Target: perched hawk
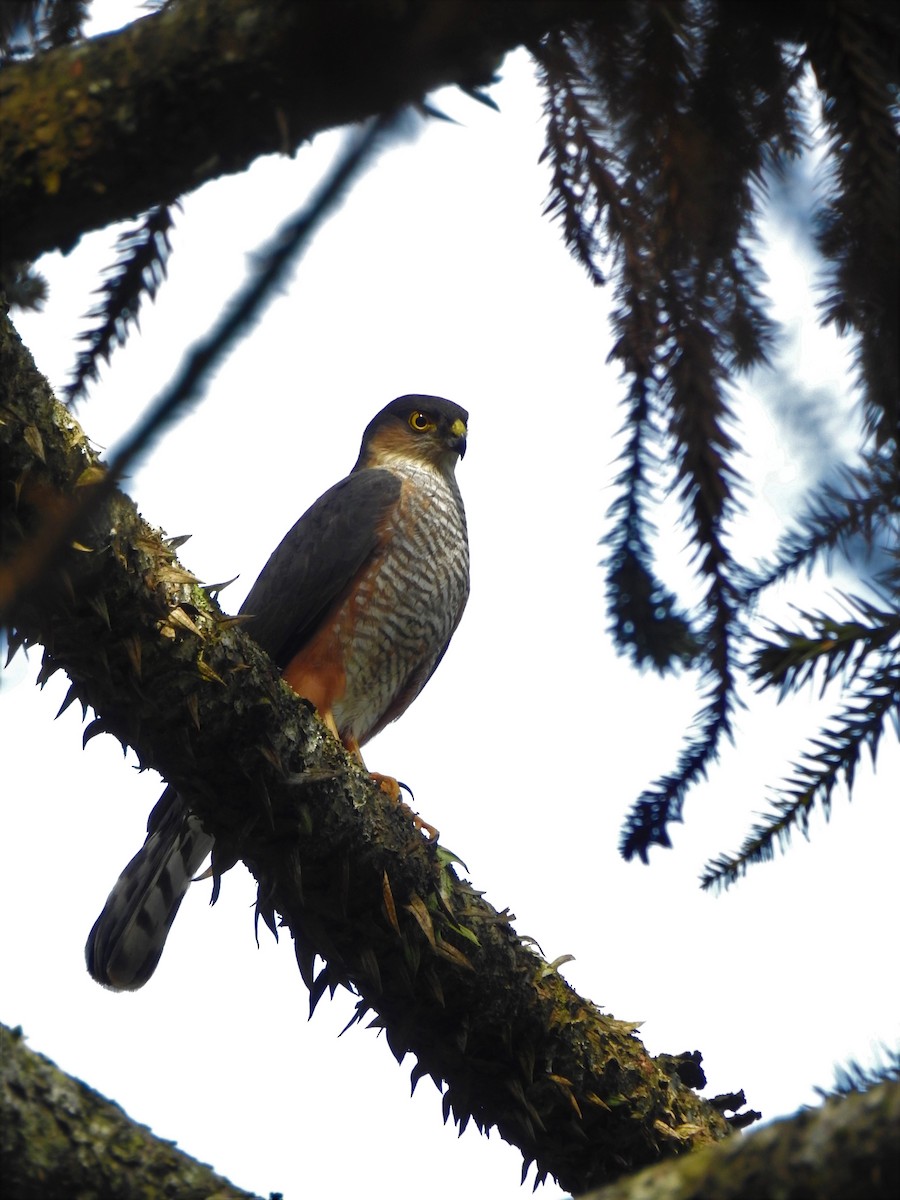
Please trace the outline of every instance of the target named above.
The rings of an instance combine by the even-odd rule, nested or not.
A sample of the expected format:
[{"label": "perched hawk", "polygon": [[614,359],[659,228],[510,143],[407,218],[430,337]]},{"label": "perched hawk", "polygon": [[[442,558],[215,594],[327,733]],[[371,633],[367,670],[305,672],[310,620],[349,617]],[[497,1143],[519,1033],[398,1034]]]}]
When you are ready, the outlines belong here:
[{"label": "perched hawk", "polygon": [[[386,406],[366,428],[357,462],[348,476],[324,493],[298,521],[271,556],[242,607],[249,632],[269,654],[293,689],[314,703],[322,719],[350,751],[359,756],[361,746],[407,709],[435,670],[461,618],[469,591],[469,556],[464,509],[455,476],[456,462],[465,453],[467,412],[447,399],[407,394]],[[183,897],[214,843],[170,786],[151,813],[146,843],[121,874],[87,940],[86,955],[89,972],[98,982],[115,989],[138,989],[152,976]]]}]

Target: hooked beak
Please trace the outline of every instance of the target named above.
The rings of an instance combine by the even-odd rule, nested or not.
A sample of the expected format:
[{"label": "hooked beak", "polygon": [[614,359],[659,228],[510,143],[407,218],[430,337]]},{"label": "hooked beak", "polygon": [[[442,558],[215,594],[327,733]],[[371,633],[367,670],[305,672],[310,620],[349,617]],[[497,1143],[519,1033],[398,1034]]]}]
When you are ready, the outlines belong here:
[{"label": "hooked beak", "polygon": [[450,448],[458,453],[461,460],[465,456],[467,428],[465,423],[461,418],[457,418],[450,427],[450,437],[448,441]]}]

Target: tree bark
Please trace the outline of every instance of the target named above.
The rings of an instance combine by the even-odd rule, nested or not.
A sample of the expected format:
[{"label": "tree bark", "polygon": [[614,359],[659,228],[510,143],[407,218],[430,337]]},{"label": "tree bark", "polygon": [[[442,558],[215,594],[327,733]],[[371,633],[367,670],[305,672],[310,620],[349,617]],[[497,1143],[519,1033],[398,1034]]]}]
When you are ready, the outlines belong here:
[{"label": "tree bark", "polygon": [[[0,1168],[9,1200],[41,1200],[50,1195],[78,1195],[96,1200],[126,1200],[176,1195],[182,1200],[260,1200],[237,1188],[130,1119],[121,1109],[26,1046],[20,1031],[0,1027]],[[817,1110],[806,1110],[751,1134],[650,1168],[584,1196],[580,1200],[755,1200],[762,1195],[786,1200],[893,1200],[900,1191],[900,1158],[895,1151],[900,1118],[900,1083],[885,1084],[866,1093],[830,1100]]]},{"label": "tree bark", "polygon": [[5,69],[0,87],[4,119],[0,125],[0,210],[3,214],[4,261],[28,261],[51,249],[69,249],[83,233],[175,199],[214,178],[243,170],[260,154],[293,152],[318,132],[421,101],[428,92],[449,83],[472,87],[489,83],[505,52],[595,7],[581,0],[360,0],[352,4],[270,0],[182,0],[115,33],[51,52]]},{"label": "tree bark", "polygon": [[776,1197],[780,1200],[894,1200],[900,1193],[900,1082],[883,1083],[869,1091],[828,1099],[821,1108],[802,1110],[790,1118],[775,1122],[747,1137],[699,1151],[688,1158],[659,1165],[584,1196],[579,1200],[755,1200],[759,1197]]},{"label": "tree bark", "polygon": [[[274,930],[278,913],[291,932],[313,1007],[326,989],[344,985],[359,995],[358,1018],[374,1010],[396,1058],[414,1054],[413,1080],[429,1074],[444,1091],[445,1110],[462,1126],[495,1127],[531,1162],[574,1192],[728,1134],[723,1109],[742,1106],[743,1096],[718,1103],[699,1098],[692,1087],[704,1085],[698,1054],[650,1058],[630,1025],[603,1014],[573,991],[512,929],[509,914],[495,911],[467,882],[459,880],[440,848],[424,840],[318,721],[310,705],[291,692],[267,659],[178,563],[162,535],[142,522],[129,499],[117,491],[90,514],[48,576],[15,602],[13,639],[45,645],[43,678],[62,667],[72,679],[70,696],[97,711],[84,736],[111,732],[185,795],[216,840],[215,868],[222,871],[241,857],[258,879],[260,913]],[[34,540],[92,485],[101,469],[80,429],[55,399],[7,321],[0,330],[0,496],[0,593],[10,594]],[[316,954],[327,964],[314,974]]]},{"label": "tree bark", "polygon": [[6,1200],[45,1200],[49,1197],[80,1197],[84,1200],[153,1200],[176,1196],[181,1200],[261,1200],[258,1196],[240,1189],[137,1123],[118,1106],[26,1046],[21,1030],[11,1030],[0,1024],[0,1169]]}]

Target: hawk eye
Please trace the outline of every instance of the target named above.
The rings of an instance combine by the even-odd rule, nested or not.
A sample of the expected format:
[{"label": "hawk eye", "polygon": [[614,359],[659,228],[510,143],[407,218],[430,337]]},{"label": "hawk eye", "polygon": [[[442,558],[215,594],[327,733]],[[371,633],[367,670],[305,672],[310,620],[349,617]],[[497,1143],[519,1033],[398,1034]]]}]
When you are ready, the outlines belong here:
[{"label": "hawk eye", "polygon": [[409,417],[409,426],[420,433],[433,427],[433,424],[425,414],[419,411],[413,411]]}]

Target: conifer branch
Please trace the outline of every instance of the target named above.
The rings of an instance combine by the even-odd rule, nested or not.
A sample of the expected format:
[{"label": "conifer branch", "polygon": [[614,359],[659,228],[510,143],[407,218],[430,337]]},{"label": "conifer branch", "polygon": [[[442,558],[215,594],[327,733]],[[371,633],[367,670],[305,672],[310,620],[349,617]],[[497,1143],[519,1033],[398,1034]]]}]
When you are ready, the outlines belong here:
[{"label": "conifer branch", "polygon": [[835,550],[849,556],[855,541],[871,548],[882,542],[886,545],[896,544],[900,535],[900,476],[889,454],[872,451],[864,455],[861,467],[841,469],[837,483],[826,483],[810,499],[795,525],[783,538],[772,563],[748,574],[742,590],[745,603],[750,603],[766,588],[804,569],[808,575],[823,557],[827,564]]},{"label": "conifer branch", "polygon": [[810,681],[818,668],[822,669],[822,690],[842,673],[850,684],[873,653],[887,654],[894,639],[900,642],[900,613],[881,610],[865,598],[838,593],[848,609],[850,619],[837,619],[826,613],[798,611],[799,618],[807,627],[791,630],[778,625],[773,628],[774,639],[759,639],[749,667],[750,678],[760,685],[759,691],[772,686],[779,686],[781,699],[789,692],[795,692]]},{"label": "conifer branch", "polygon": [[882,1046],[876,1054],[875,1063],[872,1067],[864,1067],[854,1060],[835,1066],[835,1084],[830,1090],[817,1087],[814,1089],[823,1101],[833,1097],[841,1097],[868,1092],[873,1088],[885,1083],[900,1083],[900,1048],[891,1048]]},{"label": "conifer branch", "polygon": [[104,270],[105,280],[95,291],[103,297],[88,313],[88,318],[97,322],[94,327],[79,335],[79,340],[87,345],[78,356],[72,380],[66,387],[63,397],[65,403],[71,405],[83,395],[89,381],[97,380],[101,360],[108,363],[115,347],[124,345],[132,325],[139,328],[140,307],[145,297],[153,302],[166,275],[171,248],[169,234],[173,225],[172,208],[181,205],[160,205],[147,213],[139,225],[120,234],[116,244],[118,259],[116,266]]},{"label": "conifer branch", "polygon": [[830,189],[819,215],[818,247],[830,266],[822,317],[841,331],[852,330],[858,337],[856,360],[863,391],[868,429],[877,447],[891,445],[896,456],[900,429],[900,293],[897,282],[900,271],[900,132],[897,120],[897,49],[900,38],[900,16],[890,0],[874,0],[862,8],[852,0],[830,0],[825,20],[809,10],[805,52],[823,96],[822,114],[829,133]]},{"label": "conifer branch", "polygon": [[[886,469],[891,442],[881,430],[883,471],[874,487],[860,471],[847,497],[829,489],[811,504],[800,533],[787,538],[774,567],[754,575],[731,554],[730,532],[744,486],[736,465],[738,443],[729,393],[736,373],[768,362],[773,333],[755,247],[760,209],[769,177],[808,142],[800,93],[807,62],[818,63],[820,77],[846,86],[830,119],[833,130],[852,126],[869,151],[868,163],[846,138],[842,146],[841,186],[861,185],[867,169],[888,169],[881,90],[890,51],[882,47],[869,106],[873,129],[859,131],[865,70],[880,23],[894,23],[876,3],[872,19],[855,16],[842,1],[835,30],[819,12],[773,12],[723,4],[626,5],[547,37],[537,52],[547,96],[547,158],[552,168],[547,212],[561,222],[565,243],[596,284],[603,282],[610,263],[615,284],[612,358],[621,362],[628,384],[624,449],[607,537],[608,609],[616,642],[639,664],[650,662],[661,671],[686,662],[698,667],[704,702],[673,770],[645,790],[625,820],[620,849],[645,860],[651,844],[669,845],[668,824],[681,820],[685,795],[717,757],[722,737],[731,737],[738,671],[737,648],[747,636],[749,609],[761,587],[856,534],[865,537],[889,527],[888,507],[898,492],[896,470]],[[653,570],[653,525],[647,514],[661,480],[660,462],[673,465],[673,484],[696,563],[703,619],[690,619]],[[889,185],[872,201],[893,214]]]},{"label": "conifer branch", "polygon": [[630,390],[630,404],[625,426],[629,440],[619,459],[625,464],[616,479],[618,493],[606,516],[615,523],[602,542],[611,548],[605,561],[609,582],[607,608],[611,631],[617,645],[628,653],[636,666],[651,665],[662,675],[677,662],[689,667],[698,657],[700,642],[674,595],[659,579],[654,568],[651,542],[655,529],[647,514],[647,508],[654,502],[655,492],[652,476],[658,465],[657,457],[647,444],[653,435],[646,381],[636,377]]},{"label": "conifer branch", "polygon": [[772,860],[777,846],[785,849],[795,828],[807,837],[810,812],[817,803],[829,817],[834,789],[843,777],[850,794],[863,748],[868,747],[874,764],[886,720],[891,718],[896,732],[900,737],[900,656],[895,645],[891,655],[884,651],[878,665],[859,672],[858,682],[840,711],[811,742],[809,749],[795,766],[793,776],[782,784],[772,812],[755,824],[736,855],[721,855],[707,864],[701,876],[701,885],[704,889],[728,887],[743,876],[749,866]]},{"label": "conifer branch", "polygon": [[[427,0],[414,4],[386,4],[381,0],[358,0],[353,5],[301,4],[293,0],[216,0],[180,0],[110,35],[9,65],[4,74],[4,119],[0,126],[0,209],[3,215],[4,259],[27,261],[50,249],[69,249],[83,233],[172,201],[212,179],[242,171],[263,154],[292,154],[317,133],[422,102],[430,91],[453,84],[476,90],[491,82],[504,53],[596,6],[585,0],[510,0],[495,4]],[[72,122],[73,100],[78,105],[78,121]]]}]

